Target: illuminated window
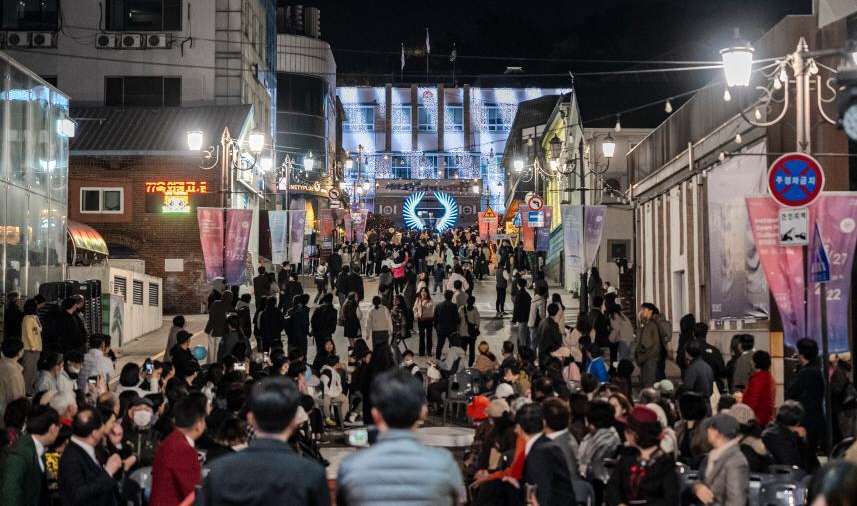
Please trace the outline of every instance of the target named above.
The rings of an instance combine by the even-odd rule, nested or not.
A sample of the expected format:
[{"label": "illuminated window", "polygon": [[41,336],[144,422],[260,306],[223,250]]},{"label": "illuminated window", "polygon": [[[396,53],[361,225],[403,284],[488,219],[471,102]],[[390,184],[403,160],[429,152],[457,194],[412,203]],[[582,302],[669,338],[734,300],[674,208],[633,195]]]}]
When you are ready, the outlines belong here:
[{"label": "illuminated window", "polygon": [[124,212],[124,192],[123,188],[101,188],[85,187],[80,189],[80,213],[120,214]]},{"label": "illuminated window", "polygon": [[352,132],[371,132],[375,130],[374,105],[359,105],[355,106],[348,106],[346,114],[346,121],[343,122],[343,131]]},{"label": "illuminated window", "polygon": [[463,156],[457,155],[446,155],[445,158],[445,173],[442,177],[447,179],[451,179],[458,178],[462,169]]},{"label": "illuminated window", "polygon": [[421,105],[418,108],[418,130],[432,132],[437,130],[437,121],[429,107]]},{"label": "illuminated window", "polygon": [[506,115],[504,115],[500,106],[493,104],[487,104],[484,106],[485,112],[485,127],[487,131],[509,131],[511,126],[510,122],[508,120]]},{"label": "illuminated window", "polygon": [[392,106],[392,130],[399,132],[407,132],[411,131],[411,124],[412,112],[410,104],[401,104]]},{"label": "illuminated window", "polygon": [[464,127],[464,113],[463,106],[459,105],[451,105],[446,107],[446,114],[444,118],[445,128],[446,130],[455,131],[463,131]]},{"label": "illuminated window", "polygon": [[391,165],[393,178],[400,179],[411,179],[411,166],[409,157],[405,156],[391,156]]}]

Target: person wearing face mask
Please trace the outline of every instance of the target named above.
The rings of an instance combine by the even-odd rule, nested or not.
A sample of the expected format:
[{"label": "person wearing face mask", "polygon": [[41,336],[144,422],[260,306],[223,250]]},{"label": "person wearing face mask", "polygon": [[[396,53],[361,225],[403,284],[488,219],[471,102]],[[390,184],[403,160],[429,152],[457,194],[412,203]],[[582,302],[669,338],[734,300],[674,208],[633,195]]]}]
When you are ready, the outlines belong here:
[{"label": "person wearing face mask", "polygon": [[154,413],[151,400],[144,398],[136,398],[130,403],[122,422],[124,433],[124,440],[138,457],[139,466],[150,466],[155,458],[155,454],[160,443],[160,436],[154,429]]},{"label": "person wearing face mask", "polygon": [[196,442],[206,430],[206,408],[190,396],[181,400],[174,406],[173,413],[176,427],[170,435],[166,437],[158,449],[153,466],[151,495],[149,503],[153,505],[172,505],[181,503],[192,493],[201,480],[202,471],[200,461],[195,446]]},{"label": "person wearing face mask", "polygon": [[405,350],[403,353],[403,359],[401,367],[415,376],[422,382],[423,380],[423,375],[418,365],[414,361],[414,355],[413,351],[409,350]]}]

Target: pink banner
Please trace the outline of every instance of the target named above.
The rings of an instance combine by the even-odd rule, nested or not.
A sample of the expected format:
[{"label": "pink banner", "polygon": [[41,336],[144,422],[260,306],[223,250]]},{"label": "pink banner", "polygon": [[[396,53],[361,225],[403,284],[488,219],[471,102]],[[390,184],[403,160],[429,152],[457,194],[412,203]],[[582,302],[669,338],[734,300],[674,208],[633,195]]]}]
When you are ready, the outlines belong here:
[{"label": "pink banner", "polygon": [[793,346],[805,333],[806,321],[803,306],[804,283],[803,260],[803,250],[801,246],[784,247],[779,244],[779,206],[768,196],[746,197],[749,221],[756,249],[770,290],[780,312],[784,330],[784,345]]},{"label": "pink banner", "polygon": [[226,236],[224,277],[227,285],[242,285],[245,281],[245,262],[252,223],[253,209],[227,209],[226,214]]},{"label": "pink banner", "polygon": [[321,240],[322,248],[328,250],[332,250],[333,244],[333,235],[335,218],[334,209],[322,209],[320,212],[320,222]]},{"label": "pink banner", "polygon": [[346,242],[353,242],[353,238],[352,215],[350,210],[342,210],[343,213],[341,217],[345,234]]},{"label": "pink banner", "polygon": [[215,208],[199,207],[197,210],[200,239],[203,255],[207,280],[210,282],[216,278],[224,276],[223,262],[224,248],[224,210],[221,208]]},{"label": "pink banner", "polygon": [[[825,246],[830,265],[830,281],[826,284],[828,324],[829,353],[841,353],[849,350],[848,317],[849,311],[853,254],[857,240],[857,221],[857,195],[825,193],[811,207],[810,223],[816,223]],[[810,286],[807,308],[807,336],[820,341],[821,333],[820,304],[820,288],[818,284]],[[815,234],[810,233],[809,251],[814,251]]]},{"label": "pink banner", "polygon": [[478,219],[478,223],[479,235],[481,240],[487,241],[489,237],[488,230],[488,223],[484,219],[484,212],[478,212],[477,215]]},{"label": "pink banner", "polygon": [[368,210],[364,209],[352,212],[351,217],[355,243],[359,243],[363,242],[368,216]]},{"label": "pink banner", "polygon": [[521,239],[522,237],[524,251],[531,252],[535,252],[535,229],[529,225],[528,216],[529,210],[521,207],[520,211],[521,225]]}]

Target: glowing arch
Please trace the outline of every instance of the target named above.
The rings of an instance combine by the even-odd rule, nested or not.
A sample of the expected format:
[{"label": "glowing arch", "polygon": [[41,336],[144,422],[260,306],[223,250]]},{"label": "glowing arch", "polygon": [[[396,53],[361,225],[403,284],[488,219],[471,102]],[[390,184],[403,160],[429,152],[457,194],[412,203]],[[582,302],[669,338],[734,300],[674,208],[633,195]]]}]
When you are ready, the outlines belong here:
[{"label": "glowing arch", "polygon": [[411,195],[404,201],[402,209],[405,224],[409,229],[422,230],[426,227],[421,218],[418,217],[416,213],[416,207],[421,202],[425,195],[425,192],[416,192]]},{"label": "glowing arch", "polygon": [[437,222],[435,227],[440,233],[455,226],[459,212],[458,204],[449,194],[442,192],[434,192],[435,198],[442,204],[445,209],[445,213]]},{"label": "glowing arch", "polygon": [[[438,232],[442,232],[455,226],[459,213],[459,206],[452,196],[444,192],[434,192],[433,195],[444,208],[444,214],[437,222],[435,227]],[[417,230],[424,230],[426,226],[424,221],[417,214],[416,209],[425,196],[425,192],[416,192],[409,196],[404,202],[402,208],[404,221],[407,228]]]}]

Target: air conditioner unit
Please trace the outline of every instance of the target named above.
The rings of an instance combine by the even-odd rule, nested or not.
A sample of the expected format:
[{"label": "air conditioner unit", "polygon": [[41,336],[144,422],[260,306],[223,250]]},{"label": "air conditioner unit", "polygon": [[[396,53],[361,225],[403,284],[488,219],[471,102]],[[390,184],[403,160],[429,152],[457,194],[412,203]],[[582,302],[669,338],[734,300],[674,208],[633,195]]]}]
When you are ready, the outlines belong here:
[{"label": "air conditioner unit", "polygon": [[30,37],[31,47],[55,47],[55,34],[51,32],[31,32]]},{"label": "air conditioner unit", "polygon": [[140,49],[144,47],[144,36],[140,34],[120,34],[120,44],[123,49]]},{"label": "air conditioner unit", "polygon": [[103,48],[115,48],[119,47],[119,37],[117,34],[109,33],[101,33],[96,36],[95,41],[96,48],[102,49]]},{"label": "air conditioner unit", "polygon": [[30,33],[26,32],[6,32],[6,46],[10,48],[19,47],[29,47],[30,43],[29,38]]},{"label": "air conditioner unit", "polygon": [[169,48],[169,40],[167,34],[148,34],[145,36],[146,40],[146,48]]}]

